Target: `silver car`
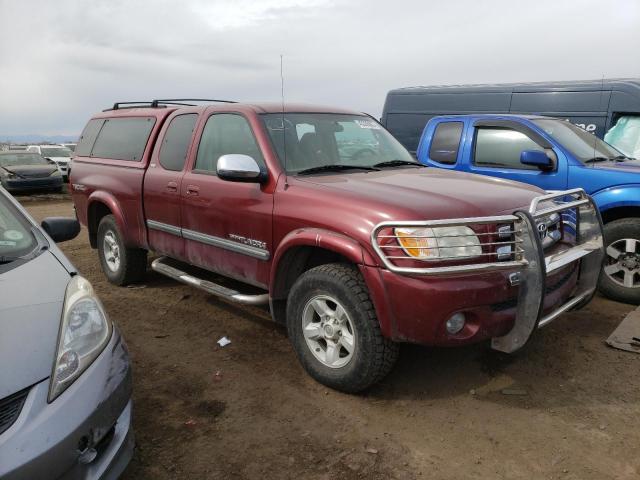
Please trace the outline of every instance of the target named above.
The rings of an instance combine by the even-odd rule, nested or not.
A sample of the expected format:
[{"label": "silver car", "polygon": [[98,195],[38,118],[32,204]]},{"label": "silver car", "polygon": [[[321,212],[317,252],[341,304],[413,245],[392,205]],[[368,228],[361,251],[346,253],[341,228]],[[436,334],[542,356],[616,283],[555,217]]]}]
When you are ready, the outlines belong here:
[{"label": "silver car", "polygon": [[59,218],[44,219],[41,228],[5,190],[0,187],[0,479],[87,479],[118,478],[133,455],[134,440],[131,422],[131,371],[127,348],[117,329],[108,318],[90,283],[79,275],[54,242],[68,240],[76,236],[80,229],[77,219]]}]

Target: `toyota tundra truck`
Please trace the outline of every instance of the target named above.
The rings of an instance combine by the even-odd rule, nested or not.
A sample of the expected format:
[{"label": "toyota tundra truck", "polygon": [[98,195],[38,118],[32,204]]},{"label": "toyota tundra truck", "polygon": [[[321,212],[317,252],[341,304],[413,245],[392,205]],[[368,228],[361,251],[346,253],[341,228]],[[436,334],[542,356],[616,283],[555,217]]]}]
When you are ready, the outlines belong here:
[{"label": "toyota tundra truck", "polygon": [[549,194],[539,188],[511,181],[423,167],[372,116],[348,110],[296,104],[250,104],[216,101],[198,105],[183,99],[117,104],[89,119],[76,150],[71,173],[71,188],[78,219],[87,227],[91,246],[96,249],[107,280],[119,286],[143,280],[149,251],[154,253],[151,269],[234,303],[268,306],[274,320],[285,325],[295,351],[306,372],[324,385],[346,392],[359,392],[380,380],[393,368],[401,341],[434,346],[460,346],[489,340],[495,350],[511,353],[521,349],[534,333],[566,311],[582,307],[592,299],[603,260],[602,222],[592,200],[581,188]]}]

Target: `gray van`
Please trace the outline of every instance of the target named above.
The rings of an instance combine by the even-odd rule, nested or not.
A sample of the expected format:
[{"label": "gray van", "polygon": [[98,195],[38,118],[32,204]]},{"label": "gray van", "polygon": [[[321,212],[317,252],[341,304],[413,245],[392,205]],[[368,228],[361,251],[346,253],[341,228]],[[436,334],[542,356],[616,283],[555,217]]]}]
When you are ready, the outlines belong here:
[{"label": "gray van", "polygon": [[106,314],[90,283],[79,275],[54,242],[68,240],[79,234],[80,226],[75,218],[48,218],[39,226],[7,192],[0,186],[0,476],[3,480],[26,479],[116,479],[132,458],[134,442],[131,420],[131,372],[128,352],[121,336]]},{"label": "gray van", "polygon": [[[441,115],[496,113],[536,114],[563,118],[606,140],[628,155],[633,155],[640,145],[640,79],[607,79],[603,80],[479,85],[429,86],[401,88],[388,92],[383,111],[381,122],[411,153],[416,151],[421,134],[427,122],[433,117]],[[617,124],[617,131],[612,131]]]}]

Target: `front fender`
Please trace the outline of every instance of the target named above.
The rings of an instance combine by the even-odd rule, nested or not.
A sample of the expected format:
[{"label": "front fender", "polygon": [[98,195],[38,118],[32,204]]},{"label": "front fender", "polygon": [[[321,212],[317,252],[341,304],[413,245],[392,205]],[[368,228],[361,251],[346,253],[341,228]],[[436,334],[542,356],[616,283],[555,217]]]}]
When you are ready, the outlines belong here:
[{"label": "front fender", "polygon": [[[303,246],[315,247],[332,251],[341,255],[358,265],[376,265],[376,263],[371,255],[366,251],[362,247],[357,241],[343,234],[319,228],[303,228],[294,230],[287,234],[279,244],[273,258],[273,265],[277,266],[282,258],[291,248]],[[271,285],[274,282],[277,268],[273,268],[271,275]]]},{"label": "front fender", "polygon": [[372,255],[355,240],[343,234],[318,228],[308,228],[295,230],[286,235],[280,243],[273,257],[273,265],[270,284],[272,289],[272,295],[279,290],[278,278],[280,262],[291,249],[298,247],[314,247],[332,251],[346,258],[357,266],[363,277],[368,289],[370,297],[374,305],[383,336],[393,338],[395,324],[378,263]]},{"label": "front fender", "polygon": [[640,206],[640,184],[631,184],[629,185],[614,186],[592,193],[591,195],[601,213],[613,208],[619,207]]}]

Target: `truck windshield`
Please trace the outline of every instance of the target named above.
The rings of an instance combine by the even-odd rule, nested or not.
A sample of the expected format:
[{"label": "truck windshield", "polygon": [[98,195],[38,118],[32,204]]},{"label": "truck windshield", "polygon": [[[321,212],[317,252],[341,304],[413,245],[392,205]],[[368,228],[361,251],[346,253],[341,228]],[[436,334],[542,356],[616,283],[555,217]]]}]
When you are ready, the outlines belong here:
[{"label": "truck windshield", "polygon": [[281,114],[262,114],[263,121],[271,140],[275,147],[281,162],[289,173],[306,173],[336,170],[346,171],[362,169],[366,170],[390,167],[420,166],[405,148],[372,118],[358,115],[317,113],[295,113]]},{"label": "truck windshield", "polygon": [[563,146],[569,150],[577,159],[583,163],[592,163],[601,161],[616,160],[626,158],[624,154],[604,141],[567,121],[552,119],[536,119],[532,121],[555,139]]},{"label": "truck windshield", "polygon": [[6,197],[0,194],[0,265],[9,263],[31,252],[37,246],[37,242],[31,230],[31,226],[25,218],[23,218],[19,211],[13,207]]}]

